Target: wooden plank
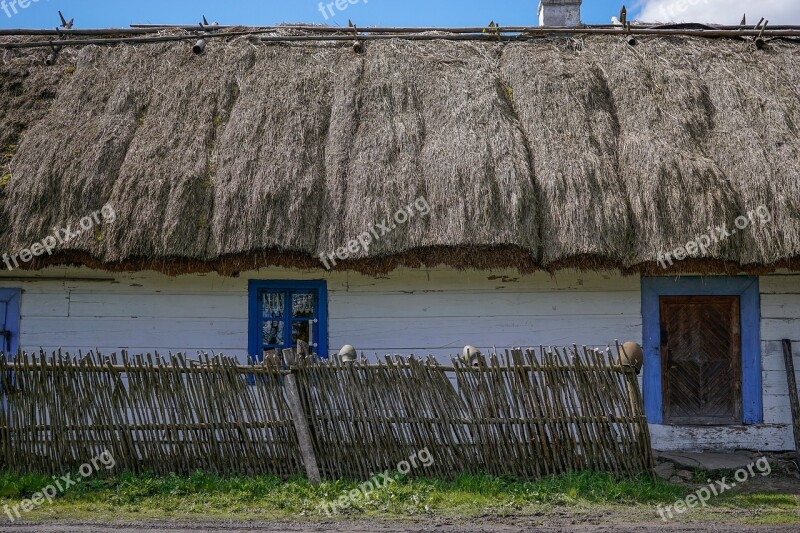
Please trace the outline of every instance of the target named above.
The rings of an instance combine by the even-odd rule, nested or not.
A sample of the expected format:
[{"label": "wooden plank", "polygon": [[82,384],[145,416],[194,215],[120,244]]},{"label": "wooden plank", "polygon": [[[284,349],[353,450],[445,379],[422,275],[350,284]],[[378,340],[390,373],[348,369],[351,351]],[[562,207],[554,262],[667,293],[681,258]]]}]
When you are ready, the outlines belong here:
[{"label": "wooden plank", "polygon": [[764,340],[771,341],[779,341],[785,338],[795,342],[800,342],[800,319],[762,319],[761,324],[761,335]]},{"label": "wooden plank", "polygon": [[412,294],[381,292],[344,292],[331,295],[329,302],[332,317],[361,318],[409,318],[480,317],[484,319],[515,317],[592,316],[590,315],[641,317],[639,292],[624,291],[614,292],[563,292],[551,291],[538,293],[501,291],[489,294],[476,291],[472,292],[416,292]]},{"label": "wooden plank", "polygon": [[231,319],[198,319],[176,318],[166,321],[162,319],[144,318],[70,318],[66,319],[38,317],[25,319],[21,324],[21,339],[25,346],[83,346],[85,350],[98,346],[127,347],[141,344],[143,340],[160,348],[164,351],[182,351],[184,346],[205,346],[207,350],[247,349],[247,321]]},{"label": "wooden plank", "polygon": [[[769,395],[789,397],[789,393],[786,370],[781,370],[777,371],[768,371],[762,372],[763,388],[763,392],[765,396]],[[795,369],[795,380],[800,379],[800,369]],[[789,408],[788,403],[786,406],[787,412]]]},{"label": "wooden plank", "polygon": [[[112,273],[88,269],[48,269],[38,272],[0,272],[0,284],[25,288],[43,285],[60,286],[65,289],[91,292],[101,287],[112,287],[107,290],[134,291],[138,289],[171,293],[209,292],[238,294],[247,292],[249,279],[302,280],[327,279],[330,291],[346,290],[347,286],[347,273],[328,273],[323,270],[306,271],[302,270],[269,268],[240,275],[236,278],[221,276],[215,273],[193,274],[172,277],[150,271],[129,273]],[[114,281],[92,282],[91,278]],[[18,281],[21,277],[31,281]],[[12,277],[13,281],[4,280]]]},{"label": "wooden plank", "polygon": [[220,294],[210,292],[203,294],[168,293],[140,290],[135,293],[111,291],[97,291],[93,292],[71,291],[69,299],[69,317],[81,318],[188,318],[228,319],[248,320],[248,296],[246,291],[238,295],[224,293]]},{"label": "wooden plank", "polygon": [[[453,348],[408,350],[395,348],[390,348],[370,351],[364,350],[363,353],[361,347],[356,346],[360,355],[361,353],[369,363],[373,364],[381,360],[387,355],[404,354],[427,358],[429,355],[441,365],[450,366],[452,357],[460,357],[464,347]],[[336,355],[341,346],[336,345],[331,348],[330,356]],[[477,347],[486,351],[490,350],[493,346],[479,344]],[[606,349],[608,345],[590,346],[591,348]],[[511,346],[498,346],[498,349],[511,349]]]},{"label": "wooden plank", "polygon": [[[785,365],[782,341],[779,340],[775,341],[766,341],[762,342],[762,371],[778,371],[785,372]],[[795,353],[794,358],[795,368],[800,372],[800,354]]]},{"label": "wooden plank", "polygon": [[64,318],[69,315],[69,294],[66,292],[38,292],[24,289],[21,295],[20,317],[23,321],[27,318],[42,317],[49,317]]},{"label": "wooden plank", "polygon": [[388,353],[426,353],[431,350],[450,350],[456,354],[467,344],[478,346],[525,347],[544,345],[561,346],[574,343],[582,345],[613,344],[616,339],[624,341],[642,339],[641,319],[637,317],[618,317],[576,316],[566,320],[562,317],[545,317],[528,319],[512,317],[500,319],[483,319],[465,320],[461,318],[442,318],[434,320],[421,318],[399,320],[389,319],[330,319],[329,336],[331,349],[350,343],[365,352],[382,351]]},{"label": "wooden plank", "polygon": [[796,274],[774,274],[760,277],[760,290],[762,295],[771,294],[800,294],[800,275]]},{"label": "wooden plank", "polygon": [[800,317],[800,294],[762,294],[761,299],[761,313],[762,319],[791,319],[798,320]]},{"label": "wooden plank", "polygon": [[792,424],[792,418],[790,402],[789,394],[781,396],[777,395],[764,395],[764,424]]},{"label": "wooden plank", "polygon": [[[89,350],[84,346],[24,346],[23,349],[30,353],[38,352],[41,349],[48,353],[52,353],[60,350],[64,354],[69,354],[75,356],[80,352],[86,354]],[[246,350],[226,350],[223,352],[216,352],[217,354],[222,353],[226,356],[237,359],[240,364],[248,364],[248,355]],[[211,351],[206,347],[193,347],[181,350],[172,350],[173,353],[181,353],[187,356],[188,359],[197,359],[197,354]],[[152,353],[157,351],[162,352],[170,352],[170,350],[166,350],[158,346],[138,346],[125,349],[131,353]],[[118,347],[110,346],[95,346],[90,349],[99,349],[101,352],[110,354],[113,353],[119,354],[122,350]]]},{"label": "wooden plank", "polygon": [[[0,283],[19,283],[24,286],[38,285],[42,283],[60,284],[66,288],[89,291],[101,284],[75,281],[76,278],[114,279],[114,283],[103,283],[102,286],[113,286],[121,290],[140,289],[173,292],[190,292],[194,291],[239,293],[246,290],[250,279],[301,280],[326,279],[331,292],[346,290],[353,292],[402,292],[427,290],[450,292],[493,292],[500,291],[546,293],[551,292],[638,292],[640,288],[640,276],[622,276],[616,273],[589,273],[566,270],[555,274],[539,273],[522,275],[513,270],[461,271],[446,268],[428,269],[398,269],[387,275],[374,277],[353,273],[329,273],[323,270],[305,270],[274,268],[244,272],[237,278],[224,277],[214,273],[171,277],[153,272],[113,273],[83,268],[79,269],[57,268],[34,273],[14,272],[12,276],[0,271]],[[36,283],[12,281],[3,282],[3,278],[27,277]]]},{"label": "wooden plank", "polygon": [[410,270],[400,269],[384,276],[374,277],[351,274],[348,280],[348,292],[405,292],[430,290],[440,292],[530,292],[537,293],[554,291],[575,292],[604,292],[627,291],[638,292],[640,288],[640,276],[631,276],[625,277],[615,273],[583,273],[567,270],[552,275],[545,273],[522,275],[512,270],[472,271],[460,271],[453,269]]},{"label": "wooden plank", "polygon": [[758,424],[760,425],[707,427],[703,426],[680,426],[650,425],[651,436],[653,448],[657,450],[673,450],[700,451],[709,449],[725,451],[733,451],[737,449],[746,449],[768,451],[784,451],[793,448],[791,424]]}]

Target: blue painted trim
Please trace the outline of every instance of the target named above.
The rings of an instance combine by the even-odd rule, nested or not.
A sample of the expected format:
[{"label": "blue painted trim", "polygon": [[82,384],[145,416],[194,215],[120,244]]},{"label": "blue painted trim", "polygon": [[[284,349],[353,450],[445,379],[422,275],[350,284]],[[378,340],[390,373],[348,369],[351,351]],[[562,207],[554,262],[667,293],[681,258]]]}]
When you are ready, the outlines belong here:
[{"label": "blue painted trim", "polygon": [[[249,307],[248,348],[250,356],[256,361],[261,361],[263,357],[262,338],[260,329],[261,303],[258,295],[261,290],[316,291],[318,311],[317,316],[318,320],[316,332],[318,346],[316,350],[317,355],[322,358],[328,358],[328,319],[327,296],[327,282],[323,280],[305,281],[273,281],[251,280],[249,284]],[[289,317],[284,317],[287,327],[291,327]]]},{"label": "blue painted trim", "polygon": [[[12,358],[19,351],[20,329],[20,313],[21,289],[10,289],[0,288],[0,301],[6,304],[5,316],[0,316],[0,329],[6,329],[12,333],[11,340],[11,350]],[[6,346],[0,346],[0,351],[4,351]],[[0,338],[0,343],[4,343],[4,339]]]},{"label": "blue painted trim", "polygon": [[759,281],[758,277],[732,276],[728,277],[684,277],[676,278],[654,277],[642,277],[643,348],[645,356],[643,380],[643,393],[647,418],[651,424],[663,424],[663,410],[660,341],[660,296],[740,296],[742,371],[743,424],[757,424],[763,422],[762,372],[760,328],[760,300]]}]

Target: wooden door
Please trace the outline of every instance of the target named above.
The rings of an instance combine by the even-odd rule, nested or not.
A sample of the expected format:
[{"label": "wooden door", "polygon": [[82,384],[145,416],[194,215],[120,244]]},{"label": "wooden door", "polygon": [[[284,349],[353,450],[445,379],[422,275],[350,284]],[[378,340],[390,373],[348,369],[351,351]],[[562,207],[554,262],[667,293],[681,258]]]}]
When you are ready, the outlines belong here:
[{"label": "wooden door", "polygon": [[739,296],[660,297],[662,382],[664,423],[676,425],[729,425],[742,424],[740,300]]}]

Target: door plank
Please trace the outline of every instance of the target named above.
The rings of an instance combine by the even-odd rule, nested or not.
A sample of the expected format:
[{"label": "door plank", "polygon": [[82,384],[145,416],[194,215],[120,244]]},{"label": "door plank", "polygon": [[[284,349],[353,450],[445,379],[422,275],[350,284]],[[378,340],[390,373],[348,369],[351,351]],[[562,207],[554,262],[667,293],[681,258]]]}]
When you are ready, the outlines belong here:
[{"label": "door plank", "polygon": [[662,387],[665,424],[684,425],[717,425],[740,424],[742,419],[741,370],[741,341],[740,300],[739,296],[665,296],[660,298],[661,318]]}]

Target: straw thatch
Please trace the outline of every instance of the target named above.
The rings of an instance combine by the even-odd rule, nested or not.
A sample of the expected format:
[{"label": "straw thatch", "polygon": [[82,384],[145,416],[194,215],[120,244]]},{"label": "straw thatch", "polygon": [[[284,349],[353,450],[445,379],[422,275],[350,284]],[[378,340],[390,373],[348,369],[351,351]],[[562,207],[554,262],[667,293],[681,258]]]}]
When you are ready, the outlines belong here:
[{"label": "straw thatch", "polygon": [[320,268],[317,255],[335,250],[421,196],[433,209],[427,217],[418,216],[338,267],[370,272],[443,263],[465,268],[516,267],[524,271],[565,267],[618,268],[626,272],[656,270],[658,254],[675,248],[764,204],[775,218],[739,233],[713,249],[709,257],[677,264],[678,270],[761,271],[800,264],[800,47],[775,40],[762,51],[744,40],[644,37],[633,47],[615,35],[518,43],[375,41],[357,55],[347,43],[266,44],[243,38],[211,41],[204,56],[191,55],[189,42],[64,49],[56,67],[43,66],[44,51],[5,51],[0,59],[0,143],[10,159],[0,191],[0,252],[17,252],[109,202],[119,219],[30,265],[73,263],[112,269],[155,269],[172,273],[215,270],[225,273],[270,265]]}]

